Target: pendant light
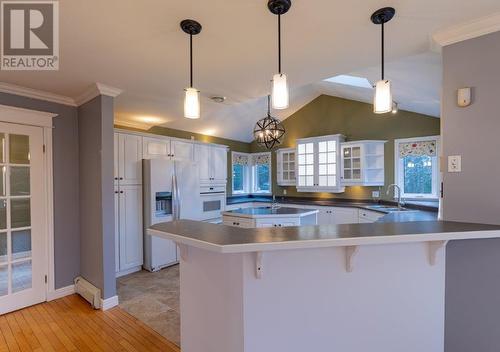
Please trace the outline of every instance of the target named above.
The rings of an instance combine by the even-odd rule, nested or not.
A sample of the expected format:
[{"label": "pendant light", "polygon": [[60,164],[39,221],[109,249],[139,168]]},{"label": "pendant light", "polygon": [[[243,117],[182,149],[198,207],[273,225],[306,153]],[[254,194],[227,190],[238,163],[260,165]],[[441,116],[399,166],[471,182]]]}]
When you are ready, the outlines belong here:
[{"label": "pendant light", "polygon": [[272,85],[272,105],[274,109],[286,109],[289,105],[289,92],[286,74],[282,73],[281,68],[281,15],[287,13],[291,6],[291,0],[268,0],[268,9],[274,14],[278,16],[278,73],[273,76]]},{"label": "pendant light", "polygon": [[202,28],[201,24],[196,21],[189,19],[187,19],[182,21],[180,25],[182,29],[185,33],[189,34],[190,38],[190,83],[189,87],[185,89],[184,112],[184,117],[191,119],[196,119],[200,118],[200,92],[193,87],[193,35],[197,35],[201,32]]},{"label": "pendant light", "polygon": [[254,128],[254,139],[259,145],[264,146],[268,149],[271,149],[275,146],[280,144],[283,137],[285,133],[285,129],[282,124],[280,120],[276,118],[271,116],[270,109],[270,104],[271,97],[272,96],[268,95],[268,107],[267,116],[257,122]]},{"label": "pendant light", "polygon": [[393,104],[391,88],[391,83],[389,80],[385,80],[384,73],[384,25],[394,17],[395,13],[395,9],[391,7],[385,7],[374,12],[371,17],[372,22],[377,25],[381,25],[381,80],[377,82],[375,86],[374,105],[374,113],[379,114],[387,113],[393,111]]}]

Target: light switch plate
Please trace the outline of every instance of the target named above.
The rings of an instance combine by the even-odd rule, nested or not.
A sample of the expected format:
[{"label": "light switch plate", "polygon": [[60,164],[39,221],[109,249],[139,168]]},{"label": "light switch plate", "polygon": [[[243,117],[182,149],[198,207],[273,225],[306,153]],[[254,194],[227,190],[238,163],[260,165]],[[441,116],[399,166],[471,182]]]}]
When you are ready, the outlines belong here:
[{"label": "light switch plate", "polygon": [[380,191],[372,191],[372,198],[379,198],[380,196]]},{"label": "light switch plate", "polygon": [[453,156],[448,156],[448,172],[461,172],[461,155],[455,155]]}]

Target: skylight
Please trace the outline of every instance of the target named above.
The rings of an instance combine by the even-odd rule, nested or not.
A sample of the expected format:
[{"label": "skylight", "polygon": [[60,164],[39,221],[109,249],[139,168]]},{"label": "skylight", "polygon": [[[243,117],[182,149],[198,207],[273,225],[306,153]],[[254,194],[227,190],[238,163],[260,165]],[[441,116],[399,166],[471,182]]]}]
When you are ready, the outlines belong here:
[{"label": "skylight", "polygon": [[368,88],[372,89],[373,87],[371,83],[366,78],[347,75],[339,75],[324,80],[324,81],[341,84],[351,86],[364,88]]}]

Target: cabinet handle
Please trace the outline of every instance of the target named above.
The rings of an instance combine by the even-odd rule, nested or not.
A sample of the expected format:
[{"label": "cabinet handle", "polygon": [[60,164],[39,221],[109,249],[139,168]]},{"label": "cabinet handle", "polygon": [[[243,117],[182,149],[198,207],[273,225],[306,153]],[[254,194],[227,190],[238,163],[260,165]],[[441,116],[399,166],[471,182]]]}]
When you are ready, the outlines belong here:
[{"label": "cabinet handle", "polygon": [[123,177],[118,178],[121,180],[123,180]]},{"label": "cabinet handle", "polygon": [[121,191],[119,192],[123,194],[124,192],[125,191]]},{"label": "cabinet handle", "polygon": [[113,193],[117,194],[120,192],[116,191]]},{"label": "cabinet handle", "polygon": [[114,180],[118,180],[118,177],[115,177]]}]

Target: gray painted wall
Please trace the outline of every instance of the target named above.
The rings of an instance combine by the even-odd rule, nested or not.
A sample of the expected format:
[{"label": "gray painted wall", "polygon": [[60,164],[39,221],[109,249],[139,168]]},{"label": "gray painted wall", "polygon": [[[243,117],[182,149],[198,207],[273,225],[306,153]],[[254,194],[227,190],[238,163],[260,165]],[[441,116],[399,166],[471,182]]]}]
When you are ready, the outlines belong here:
[{"label": "gray painted wall", "polygon": [[0,104],[5,105],[54,113],[59,115],[53,119],[53,167],[54,189],[54,230],[55,252],[55,288],[61,288],[72,284],[74,278],[80,274],[80,247],[79,212],[79,192],[78,188],[79,180],[78,147],[78,129],[77,108],[73,107],[10,94],[0,93]]},{"label": "gray painted wall", "polygon": [[[443,49],[443,81],[441,125],[443,156],[462,155],[462,173],[444,173],[444,186],[443,215],[445,220],[454,220],[500,224],[500,188],[495,184],[500,178],[500,137],[500,118],[499,114],[500,100],[500,32],[484,36],[448,46]],[[449,243],[447,252],[445,352],[497,352],[500,341],[500,240],[478,240],[456,241]],[[456,94],[457,89],[465,86],[474,87],[474,100],[472,105],[466,108],[458,108]]]},{"label": "gray painted wall", "polygon": [[78,108],[79,148],[79,158],[81,175],[80,180],[80,193],[81,275],[86,279],[102,290],[102,297],[105,299],[116,295],[114,252],[114,226],[113,159],[113,97],[99,96]]}]

